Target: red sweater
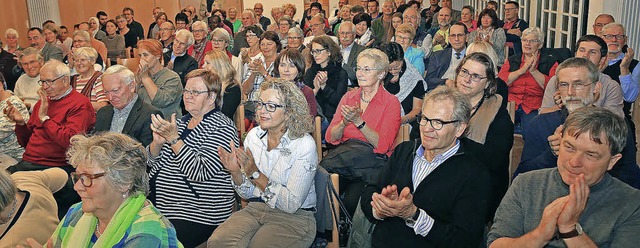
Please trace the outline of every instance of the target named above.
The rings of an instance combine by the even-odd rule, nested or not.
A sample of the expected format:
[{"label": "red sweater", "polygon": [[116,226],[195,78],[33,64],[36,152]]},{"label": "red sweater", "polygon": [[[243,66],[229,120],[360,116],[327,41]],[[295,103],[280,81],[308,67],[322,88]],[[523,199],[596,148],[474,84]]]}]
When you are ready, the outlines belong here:
[{"label": "red sweater", "polygon": [[18,141],[20,145],[26,148],[22,160],[36,164],[50,166],[68,166],[65,154],[70,144],[70,138],[76,134],[84,133],[88,133],[95,123],[96,119],[95,112],[89,99],[73,89],[70,94],[61,99],[56,101],[50,100],[47,114],[51,119],[41,123],[38,113],[41,105],[41,100],[36,103],[30,118],[26,125],[16,125],[15,129]]}]

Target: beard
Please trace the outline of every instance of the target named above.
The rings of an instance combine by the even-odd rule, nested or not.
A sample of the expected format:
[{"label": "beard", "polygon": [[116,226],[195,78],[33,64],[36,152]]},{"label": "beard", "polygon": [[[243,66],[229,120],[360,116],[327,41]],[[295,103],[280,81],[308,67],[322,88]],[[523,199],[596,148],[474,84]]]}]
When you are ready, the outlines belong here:
[{"label": "beard", "polygon": [[569,112],[570,113],[577,109],[593,104],[595,98],[593,93],[588,94],[585,98],[583,98],[575,96],[574,97],[570,96],[568,96],[562,99],[563,104],[565,107]]}]

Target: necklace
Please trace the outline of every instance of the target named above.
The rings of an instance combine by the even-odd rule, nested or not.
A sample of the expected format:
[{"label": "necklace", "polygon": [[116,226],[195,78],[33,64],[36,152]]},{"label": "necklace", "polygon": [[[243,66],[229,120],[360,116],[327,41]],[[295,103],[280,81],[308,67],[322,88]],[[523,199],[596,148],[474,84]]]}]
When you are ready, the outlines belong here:
[{"label": "necklace", "polygon": [[99,229],[99,219],[96,223],[96,230],[97,234],[96,238],[97,237],[99,238],[102,234]]},{"label": "necklace", "polygon": [[17,204],[17,199],[14,195],[13,205],[12,203],[12,208],[7,217],[6,220],[4,220],[0,221],[0,224],[5,224],[11,220],[15,212],[15,211]]},{"label": "necklace", "polygon": [[369,102],[370,104],[371,98],[370,100],[366,100],[364,99],[362,91],[361,90],[360,97],[363,102],[368,104]]}]

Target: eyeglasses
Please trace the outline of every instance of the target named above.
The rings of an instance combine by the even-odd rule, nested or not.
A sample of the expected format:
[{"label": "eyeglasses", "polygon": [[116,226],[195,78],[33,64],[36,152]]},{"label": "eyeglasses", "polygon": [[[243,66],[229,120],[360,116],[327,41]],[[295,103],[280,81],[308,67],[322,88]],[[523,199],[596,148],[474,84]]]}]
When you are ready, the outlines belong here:
[{"label": "eyeglasses", "polygon": [[311,24],[308,26],[312,27],[316,27],[324,25],[321,23],[317,23],[315,24]]},{"label": "eyeglasses", "polygon": [[66,75],[62,75],[54,79],[50,80],[39,80],[38,83],[40,86],[45,85],[50,86],[57,80],[65,76]]},{"label": "eyeglasses", "polygon": [[184,90],[183,88],[183,95],[188,96],[198,96],[202,94],[208,93],[211,91],[206,90],[202,91],[194,90],[190,90],[185,88]]},{"label": "eyeglasses", "polygon": [[260,101],[253,101],[254,105],[255,103],[256,110],[260,110],[264,107],[265,107],[267,112],[274,112],[278,109],[276,108],[283,108],[286,106],[278,104],[267,102],[267,103]]},{"label": "eyeglasses", "polygon": [[368,73],[372,71],[383,70],[383,68],[375,68],[363,67],[365,68],[361,67],[354,67],[353,69],[355,72],[360,71],[362,71]]},{"label": "eyeglasses", "polygon": [[311,53],[313,55],[318,55],[322,52],[328,49],[324,48],[322,49],[315,49],[311,50],[310,54]]},{"label": "eyeglasses", "polygon": [[71,172],[73,173],[70,173],[71,178],[74,185],[79,181],[81,182],[84,187],[91,187],[93,182],[93,179],[96,179],[102,177],[106,175],[106,172],[98,173],[94,174],[82,173]]},{"label": "eyeglasses", "polygon": [[255,34],[251,34],[247,33],[246,36],[247,40],[249,38],[253,38],[258,36]]},{"label": "eyeglasses", "polygon": [[403,19],[416,20],[418,19],[418,16],[404,16]]},{"label": "eyeglasses", "polygon": [[287,39],[298,40],[300,40],[304,38],[302,37],[298,37],[288,36]]},{"label": "eyeglasses", "polygon": [[620,35],[615,35],[603,34],[603,38],[609,40],[611,40],[615,38],[618,40],[621,40],[625,38],[626,36],[627,35],[618,34]]},{"label": "eyeglasses", "polygon": [[417,118],[420,126],[426,126],[428,122],[434,130],[440,130],[445,126],[443,125],[459,122],[459,120],[448,121],[444,121],[437,119],[430,119],[427,117],[422,115],[418,115]]},{"label": "eyeglasses", "polygon": [[459,73],[458,76],[465,78],[466,78],[469,76],[471,76],[471,81],[475,83],[477,83],[481,82],[482,79],[484,79],[488,78],[475,73],[468,73],[470,72],[466,69],[462,68]]},{"label": "eyeglasses", "polygon": [[593,84],[589,83],[574,83],[572,84],[564,82],[562,82],[557,84],[558,89],[562,91],[565,91],[569,89],[569,87],[573,88],[574,90],[578,91],[582,90],[591,85]]},{"label": "eyeglasses", "polygon": [[536,43],[541,42],[537,39],[522,39],[521,42],[524,43]]},{"label": "eyeglasses", "polygon": [[395,37],[397,42],[398,41],[412,40],[412,38],[408,37],[409,36],[405,37],[397,35]]},{"label": "eyeglasses", "polygon": [[171,28],[162,28],[159,30],[164,31],[172,31],[175,29]]},{"label": "eyeglasses", "polygon": [[198,29],[200,30],[192,30],[192,33],[203,33],[207,31],[203,29]]},{"label": "eyeglasses", "polygon": [[214,43],[224,43],[225,41],[226,40],[218,39],[211,39],[211,42]]}]

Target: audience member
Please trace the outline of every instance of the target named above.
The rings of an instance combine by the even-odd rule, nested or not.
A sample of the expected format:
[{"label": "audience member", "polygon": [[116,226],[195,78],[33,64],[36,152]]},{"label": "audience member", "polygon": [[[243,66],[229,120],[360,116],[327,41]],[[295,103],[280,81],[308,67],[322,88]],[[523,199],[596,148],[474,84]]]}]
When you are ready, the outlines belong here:
[{"label": "audience member", "polygon": [[163,66],[162,62],[163,58],[162,50],[162,46],[158,40],[142,40],[138,42],[138,49],[140,60],[140,64],[136,76],[137,87],[136,91],[141,99],[159,109],[166,118],[168,118],[175,113],[179,119],[182,115],[180,107],[181,98],[183,87],[179,75],[173,71]]},{"label": "audience member", "polygon": [[14,67],[16,67],[18,63],[16,56],[8,52],[2,48],[2,41],[0,41],[0,72],[3,76],[2,85],[0,85],[0,88],[4,88],[5,90],[9,90],[13,92],[18,76],[14,75],[13,71]]},{"label": "audience member", "polygon": [[304,96],[308,106],[310,115],[314,118],[317,116],[318,110],[317,102],[313,90],[309,86],[305,85],[303,79],[304,79],[306,63],[302,53],[296,49],[285,49],[279,54],[274,63],[274,72],[273,70],[274,77],[284,79],[294,83],[300,89]]},{"label": "audience member", "polygon": [[[70,83],[70,71],[66,64],[56,60],[51,60],[43,65],[40,71],[40,79],[37,84],[41,84],[37,92],[41,99],[33,107],[32,113],[28,121],[24,119],[16,107],[11,104],[5,109],[5,113],[11,121],[16,123],[15,131],[19,144],[26,148],[22,160],[17,164],[7,169],[11,172],[21,171],[42,170],[54,167],[58,167],[70,173],[75,170],[68,164],[65,154],[70,144],[70,138],[76,134],[89,132],[95,123],[95,112],[88,98],[73,90]],[[80,200],[78,193],[74,192],[72,183],[68,182],[61,190],[54,195],[58,205],[58,216],[64,216],[70,206]]]},{"label": "audience member", "polygon": [[29,29],[27,37],[29,42],[30,46],[38,50],[43,57],[45,63],[50,59],[63,60],[63,51],[59,48],[47,42],[46,41],[44,35],[43,30],[37,27],[33,27]]},{"label": "audience member", "polygon": [[96,113],[101,108],[109,104],[105,91],[103,89],[101,79],[102,72],[94,70],[94,66],[98,54],[92,47],[82,47],[75,50],[73,54],[74,60],[75,62],[73,68],[78,74],[71,76],[70,83],[74,89],[89,99]]},{"label": "audience member", "polygon": [[225,10],[221,9],[213,9],[211,13],[212,16],[219,16],[221,19],[224,27],[225,26],[226,26],[225,30],[230,31],[231,38],[233,38],[233,36],[235,33],[234,27],[234,23],[233,23],[227,19],[227,15]]},{"label": "audience member", "polygon": [[70,48],[66,47],[62,42],[57,39],[57,36],[59,32],[59,28],[54,24],[48,24],[43,27],[43,32],[45,41],[50,44],[60,49],[63,53],[63,57],[67,55],[70,49]]},{"label": "audience member", "polygon": [[278,31],[279,23],[280,18],[284,15],[284,11],[283,11],[282,7],[276,6],[271,9],[271,17],[272,17],[274,22],[271,24],[269,24],[265,30],[272,31]]},{"label": "audience member", "polygon": [[299,26],[300,20],[296,19],[295,18],[297,11],[295,4],[291,3],[284,3],[283,6],[284,14],[289,16],[293,18],[296,25],[297,26]]},{"label": "audience member", "polygon": [[340,18],[333,26],[332,24],[331,30],[332,30],[334,34],[338,34],[339,26],[340,28],[341,23],[348,21],[351,21],[351,13],[350,11],[352,6],[350,5],[344,5],[341,10],[340,13]]},{"label": "audience member", "polygon": [[98,18],[99,22],[99,29],[106,33],[106,24],[109,19],[109,18],[106,12],[101,10],[96,13],[96,18]]},{"label": "audience member", "polygon": [[425,53],[422,49],[414,47],[411,42],[414,38],[416,34],[415,31],[415,27],[408,23],[403,23],[396,28],[395,35],[395,42],[401,45],[404,51],[404,56],[418,71],[421,75],[425,75],[425,66],[424,61]]},{"label": "audience member", "polygon": [[469,31],[470,33],[468,38],[468,42],[472,43],[477,40],[482,40],[491,44],[496,52],[498,56],[498,61],[504,61],[506,57],[505,52],[505,46],[506,38],[504,30],[498,25],[499,20],[497,16],[496,12],[490,9],[484,9],[478,16],[478,21],[480,24],[475,31]]},{"label": "audience member", "polygon": [[118,15],[116,18],[116,23],[118,27],[119,33],[120,35],[124,37],[125,44],[125,48],[130,51],[129,52],[129,53],[133,53],[133,48],[137,48],[137,44],[138,38],[135,31],[133,31],[126,25],[127,23],[126,17],[123,15]]},{"label": "audience member", "polygon": [[615,21],[614,17],[609,14],[603,14],[605,13],[598,15],[594,21],[594,23],[592,26],[594,34],[599,36],[601,33],[602,29],[605,25],[610,23],[615,22]]},{"label": "audience member", "polygon": [[374,20],[373,20],[372,24],[371,29],[376,36],[376,40],[379,42],[390,42],[395,33],[395,31],[392,25],[392,17],[394,13],[395,3],[391,0],[385,0],[382,6],[382,13],[380,17]]},{"label": "audience member", "polygon": [[123,14],[126,19],[127,27],[133,31],[139,41],[144,39],[144,30],[141,24],[138,22],[134,20],[134,11],[133,9],[129,7],[125,7],[122,11],[122,16]]},{"label": "audience member", "polygon": [[68,32],[69,32],[66,26],[60,26],[59,29],[58,39],[67,47],[70,49],[68,50],[70,50],[73,44],[73,39],[70,37],[68,37]]},{"label": "audience member", "polygon": [[[529,130],[525,131],[525,140],[520,164],[517,169],[515,175],[529,171],[555,167],[558,161],[558,153],[563,123],[571,113],[576,112],[578,108],[594,105],[596,95],[600,92],[602,85],[598,80],[598,71],[596,66],[588,60],[583,58],[572,58],[564,62],[558,67],[557,74],[558,82],[556,86],[564,105],[562,109],[549,113],[540,115],[532,120]],[[621,158],[616,166],[608,169],[610,174],[633,187],[640,188],[640,170],[636,163],[636,148],[632,138],[634,134],[626,132],[626,144],[621,151]]]},{"label": "audience member", "polygon": [[160,33],[159,31],[160,36],[159,41],[162,43],[163,47],[163,53],[171,52],[173,48],[173,44],[175,36],[174,35],[176,32],[173,22],[168,21],[163,23],[160,26]]},{"label": "audience member", "polygon": [[242,25],[242,21],[241,20],[236,18],[237,16],[237,9],[233,7],[228,9],[228,20],[233,24],[232,29],[233,27],[233,32],[234,34],[239,32]]},{"label": "audience member", "polygon": [[[176,31],[173,41],[172,51],[167,52],[163,53],[163,66],[177,73],[180,77],[183,86],[186,84],[185,77],[189,72],[198,68],[198,61],[188,54],[188,48],[191,48],[195,41],[194,36],[192,33],[185,29]],[[181,103],[182,108],[185,103]]]},{"label": "audience member", "polygon": [[230,146],[235,148],[239,141],[233,121],[225,116],[220,110],[222,103],[222,83],[216,73],[205,69],[198,69],[187,74],[183,97],[186,109],[189,113],[179,120],[175,114],[169,115],[164,119],[156,114],[152,116],[153,141],[148,147],[150,155],[148,165],[151,169],[150,173],[151,200],[176,228],[178,239],[188,247],[195,247],[205,242],[218,226],[227,220],[232,213],[235,200],[230,174],[223,166],[222,160],[217,151],[221,149],[230,150]]},{"label": "audience member", "polygon": [[489,207],[488,199],[491,193],[491,177],[487,170],[469,151],[474,149],[478,144],[462,136],[469,122],[471,107],[467,98],[454,90],[444,86],[440,86],[426,95],[419,120],[421,139],[404,142],[397,147],[388,164],[382,171],[379,178],[366,186],[360,201],[361,210],[369,220],[376,223],[371,242],[373,247],[479,247],[483,239],[483,233],[485,226],[485,217]]},{"label": "audience member", "polygon": [[[331,25],[331,30],[333,30],[334,34],[337,34],[336,27],[343,21],[345,21],[349,19],[349,18],[343,19],[345,18],[342,18],[347,16],[342,14],[344,14],[343,10],[347,10],[345,11],[350,12],[350,7],[349,2],[348,0],[339,0],[338,3],[338,8],[334,9],[333,14],[329,16],[328,20],[330,27]],[[344,6],[349,6],[349,7],[348,11]],[[350,13],[349,13],[349,17],[350,17]]]},{"label": "audience member", "polygon": [[509,88],[509,101],[515,102],[516,106],[515,121],[516,129],[516,133],[525,133],[529,123],[537,114],[542,102],[542,98],[544,94],[544,90],[550,78],[554,76],[558,65],[557,60],[551,52],[547,49],[543,49],[544,39],[544,32],[536,27],[532,27],[525,30],[522,34],[523,53],[510,56],[505,61],[499,73],[499,77],[506,82]]},{"label": "audience member", "polygon": [[160,39],[160,29],[162,24],[168,20],[168,19],[167,15],[163,12],[159,12],[155,17],[154,27],[149,30],[148,32],[149,32],[147,36],[148,39]]},{"label": "audience member", "polygon": [[188,29],[189,22],[188,17],[186,14],[182,13],[177,13],[175,17],[175,22],[176,30],[187,29]]},{"label": "audience member", "polygon": [[197,21],[192,24],[191,29],[194,37],[194,41],[193,45],[188,48],[187,53],[193,57],[198,63],[198,67],[201,67],[204,61],[204,56],[208,51],[212,50],[212,46],[211,42],[207,39],[208,29],[208,25],[201,21]]},{"label": "audience member", "polygon": [[[451,26],[451,9],[447,8],[448,7],[443,7],[438,13],[437,19],[438,21],[438,26],[434,26],[428,30],[428,37],[433,37],[431,51],[433,52],[440,51],[446,48],[449,44],[449,29]],[[466,25],[465,28],[466,31]]]},{"label": "audience member", "polygon": [[[409,45],[413,44],[418,50],[422,50],[422,54],[420,60],[423,60],[424,58],[428,58],[431,53],[432,47],[432,39],[433,35],[429,35],[426,29],[420,25],[420,17],[417,10],[413,8],[407,8],[403,14],[403,24],[410,24],[413,34],[411,39]],[[402,45],[405,50],[405,57],[407,54],[407,49],[403,43],[406,43],[406,41],[399,41],[397,37],[398,29],[397,27],[395,31],[396,37],[395,41]],[[420,66],[416,65],[416,69],[417,67],[420,72]]]},{"label": "audience member", "polygon": [[[469,5],[464,5],[461,11],[461,17],[460,22],[461,22],[466,26],[468,31],[472,32],[478,28],[478,22],[473,18],[477,15],[475,15],[475,11],[473,7]],[[501,27],[497,25],[499,20],[496,15],[496,27]],[[478,17],[480,18],[479,14]]]},{"label": "audience member", "polygon": [[246,33],[247,32],[247,28],[256,24],[256,20],[255,15],[251,10],[246,10],[241,13],[242,26],[240,30],[235,35],[233,39],[233,48],[231,52],[235,56],[239,56],[241,48],[245,48],[249,46]]},{"label": "audience member", "polygon": [[427,86],[427,91],[434,90],[437,86],[445,84],[447,79],[454,79],[457,72],[456,70],[466,54],[466,41],[468,33],[464,24],[460,22],[451,25],[448,32],[450,47],[440,51],[434,52],[429,58],[427,73],[425,79]]},{"label": "audience member", "polygon": [[[226,31],[220,28],[216,28],[211,33],[211,38],[212,46],[213,50],[219,50],[225,53],[230,61],[231,64],[235,71],[235,79],[238,84],[242,82],[242,78],[244,75],[244,64],[242,60],[238,57],[232,55],[228,48],[232,44],[230,38],[230,37]],[[221,78],[225,78],[225,76],[221,75],[219,71],[218,73]],[[205,56],[205,65],[207,61]],[[227,82],[226,80],[222,82]],[[203,66],[204,69],[204,63]]]},{"label": "audience member", "polygon": [[348,80],[348,87],[357,87],[357,79],[356,74],[354,70],[356,67],[357,58],[360,52],[364,51],[365,47],[355,42],[356,32],[356,26],[349,21],[345,21],[340,25],[338,35],[340,43],[340,50],[343,58],[342,63],[343,69],[347,72]]},{"label": "audience member", "polygon": [[[623,94],[622,89],[618,83],[606,74],[599,72],[598,82],[602,84],[599,95],[593,104],[594,106],[606,108],[614,113],[624,117],[623,108]],[[575,57],[588,59],[592,63],[599,69],[606,65],[608,52],[607,43],[601,38],[595,35],[585,35],[577,41],[576,46]],[[562,100],[560,97],[561,92],[557,90],[557,76],[553,76],[549,81],[545,89],[542,105],[539,110],[540,114],[551,112],[558,110],[562,107]]]},{"label": "audience member", "polygon": [[[62,61],[68,65],[71,70],[72,68],[72,74],[77,74],[77,71],[75,71],[75,62],[76,64],[74,53],[75,55],[76,50],[83,47],[87,47],[92,48],[90,34],[86,31],[82,30],[78,30],[74,32],[73,39],[74,39],[73,44],[74,44],[68,55],[64,57]],[[105,64],[102,56],[98,52],[98,56],[94,62],[94,67],[96,71],[102,71],[105,66]]]},{"label": "audience member", "polygon": [[17,97],[21,99],[29,110],[31,113],[33,107],[38,100],[40,100],[40,94],[37,92],[40,87],[40,70],[44,63],[44,60],[41,53],[35,48],[31,47],[23,50],[19,58],[19,62],[25,73],[19,77],[16,82],[14,92]]},{"label": "audience member", "polygon": [[[522,53],[522,43],[521,38],[523,33],[529,26],[528,22],[524,20],[519,18],[518,14],[520,9],[520,4],[516,1],[509,1],[505,3],[504,13],[505,19],[501,22],[503,22],[503,28],[506,34],[506,44],[510,49],[510,55],[512,50],[514,54],[518,54]],[[507,54],[504,55],[507,56]]]},{"label": "audience member", "polygon": [[158,23],[158,16],[161,13],[165,14],[163,20],[160,21],[164,22],[168,20],[168,19],[164,11],[161,7],[154,7],[152,11],[152,15],[151,18],[152,22],[149,26],[147,34],[147,39],[157,39],[157,34],[159,30],[160,26]]},{"label": "audience member", "polygon": [[107,55],[111,65],[117,64],[117,60],[118,58],[122,59],[126,59],[125,42],[125,38],[121,35],[117,33],[118,29],[117,28],[117,24],[112,18],[105,23],[107,36],[103,40],[104,45],[107,49]]},{"label": "audience member", "polygon": [[352,216],[366,184],[374,183],[380,171],[384,169],[393,150],[396,135],[401,124],[400,105],[398,99],[384,88],[383,81],[389,66],[389,61],[384,53],[377,49],[367,49],[359,54],[356,71],[360,87],[346,93],[341,99],[325,135],[325,140],[329,143],[337,146],[327,154],[320,164],[324,168],[331,173],[338,173],[340,177],[340,194],[344,193],[344,203],[348,213]]},{"label": "audience member", "polygon": [[[640,216],[636,210],[640,207],[640,192],[626,185],[608,173],[621,157],[621,152],[629,133],[623,118],[604,109],[595,107],[585,107],[575,111],[567,118],[564,127],[557,132],[559,137],[557,167],[526,173],[516,178],[501,203],[488,236],[487,245],[491,247],[501,247],[530,245],[564,247],[593,247],[604,244],[613,247],[634,247],[640,241],[635,233]],[[594,66],[584,59],[578,59],[589,65],[571,72],[562,70],[584,80],[589,76],[584,67]],[[596,69],[592,74],[592,81],[597,79]],[[581,75],[575,74],[578,70],[582,71]]]},{"label": "audience member", "polygon": [[[499,70],[497,66],[504,62],[497,60],[498,56],[493,48],[490,43],[483,41],[476,41],[468,45],[465,53],[468,55],[477,52],[482,53],[486,55],[490,58],[493,63],[496,74],[495,73],[496,81],[496,89],[495,94],[499,94],[502,98],[502,107],[506,109],[508,101],[508,86],[503,80],[499,78],[497,73]],[[454,85],[454,79],[447,79],[446,84],[450,86]]]},{"label": "audience member", "polygon": [[371,1],[367,1],[367,13],[372,19],[376,19],[381,17],[382,15],[381,11],[380,13],[379,2],[376,0],[369,0]]},{"label": "audience member", "polygon": [[440,0],[429,0],[429,6],[425,8],[424,8],[420,14],[423,19],[425,19],[425,21],[428,26],[427,28],[430,28],[435,16],[437,18],[436,12],[437,13],[440,11],[441,7],[439,4]]},{"label": "audience member", "polygon": [[12,54],[16,56],[20,55],[16,53],[24,49],[19,45],[19,44],[18,40],[19,36],[18,32],[14,29],[13,28],[9,28],[5,31],[5,35],[4,35],[6,43],[3,49]]},{"label": "audience member", "polygon": [[[100,56],[99,62],[102,67],[100,70],[106,66],[106,63],[104,63],[104,58],[107,58],[108,52],[108,51],[106,47],[103,42],[94,38],[91,36],[91,32],[89,28],[89,24],[86,22],[84,22],[79,25],[79,29],[76,31],[86,31],[89,37],[88,41],[89,41],[90,46],[96,50]],[[74,32],[74,37],[76,34],[76,32]]]},{"label": "audience member", "polygon": [[294,26],[294,23],[290,16],[284,15],[279,18],[277,22],[277,29],[274,31],[278,33],[278,35],[280,40],[282,44],[283,48],[287,48],[288,44],[288,32],[290,28]]},{"label": "audience member", "polygon": [[[3,111],[9,107],[9,103],[16,108],[19,113],[24,120],[28,121],[29,117],[29,111],[21,99],[16,96],[10,91],[3,87],[0,87],[0,147],[2,147],[0,154],[8,156],[17,161],[21,159],[25,149],[19,145],[16,137],[15,128],[16,123],[11,121],[11,119]],[[4,84],[5,78],[0,73],[0,83]]]},{"label": "audience member", "polygon": [[365,47],[369,48],[381,42],[376,38],[378,34],[373,34],[371,27],[371,22],[372,18],[368,14],[365,13],[354,16],[353,21],[356,27],[356,35],[355,42]]},{"label": "audience member", "polygon": [[102,41],[106,36],[106,32],[101,30],[100,27],[100,23],[98,18],[96,17],[92,17],[88,20],[89,28],[88,32],[90,33],[91,37],[100,41]]},{"label": "audience member", "polygon": [[[440,10],[442,10],[442,8],[448,8],[450,11],[449,17],[450,15],[449,23],[453,23],[457,22],[461,20],[461,11],[452,9],[452,0],[442,0],[442,6]],[[436,17],[431,23],[431,27],[437,27],[440,25],[440,21]],[[438,12],[436,12],[435,16],[439,16]]]},{"label": "audience member", "polygon": [[64,170],[57,168],[52,168],[41,171],[23,172],[18,172],[11,175],[4,171],[0,172],[0,197],[2,200],[0,203],[3,216],[1,222],[3,226],[3,233],[0,239],[0,243],[6,247],[20,247],[28,245],[27,238],[32,239],[39,243],[47,242],[51,235],[55,230],[58,223],[56,202],[52,194],[60,189],[67,183],[68,177]]},{"label": "audience member", "polygon": [[271,24],[271,20],[268,18],[262,15],[264,8],[262,4],[260,3],[256,3],[253,9],[256,15],[256,18],[261,26],[263,30],[267,30],[267,27]]},{"label": "audience member", "polygon": [[298,27],[293,27],[289,29],[287,37],[287,48],[297,49],[301,52],[303,52],[304,51],[306,47],[303,43],[304,35],[303,30]]},{"label": "audience member", "polygon": [[231,181],[236,192],[240,197],[249,201],[246,207],[236,212],[212,234],[207,243],[209,247],[248,247],[258,244],[262,246],[281,246],[285,243],[292,247],[309,247],[313,242],[316,232],[316,220],[314,216],[316,204],[316,193],[314,181],[318,159],[314,140],[309,133],[313,131],[312,119],[301,91],[293,83],[283,79],[270,79],[261,86],[259,101],[257,105],[257,114],[260,120],[259,126],[249,131],[244,142],[245,150],[231,146],[231,151],[221,147],[217,148],[224,168],[231,174]]},{"label": "audience member", "polygon": [[[203,68],[214,72],[219,76],[221,83],[222,105],[220,111],[231,119],[233,119],[237,109],[241,103],[242,95],[236,69],[233,67],[226,50],[220,49],[214,49],[205,55]],[[223,31],[225,30],[217,29]]]},{"label": "audience member", "polygon": [[325,19],[323,15],[321,14],[316,14],[315,16],[311,17],[307,24],[309,25],[309,31],[308,35],[304,39],[303,43],[305,46],[309,46],[309,45],[315,37],[317,37],[325,35],[332,39],[336,44],[336,45],[339,44],[338,38],[332,35],[326,33],[325,24],[324,26]]},{"label": "audience member", "polygon": [[134,73],[122,65],[114,65],[106,69],[102,77],[102,85],[109,101],[111,104],[104,107],[99,110],[96,115],[96,124],[93,130],[94,133],[105,131],[127,134],[141,143],[145,147],[150,144],[152,140],[151,121],[151,115],[161,114],[161,112],[148,103],[139,98],[135,91],[136,86],[134,81],[135,77]]},{"label": "audience member", "polygon": [[303,15],[303,19],[301,20],[300,27],[306,32],[304,33],[308,33],[311,26],[308,22],[313,18],[319,14],[321,14],[322,18],[323,29],[328,26],[328,21],[326,18],[325,12],[321,4],[316,1],[318,0],[312,0],[312,4],[310,2],[309,9],[305,10],[304,14]]}]

